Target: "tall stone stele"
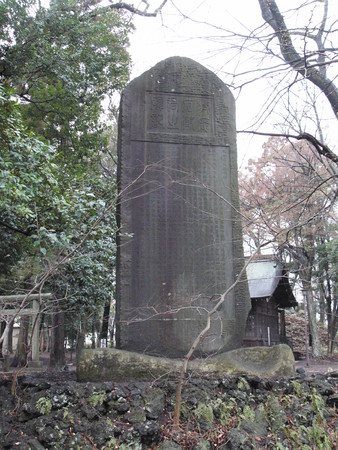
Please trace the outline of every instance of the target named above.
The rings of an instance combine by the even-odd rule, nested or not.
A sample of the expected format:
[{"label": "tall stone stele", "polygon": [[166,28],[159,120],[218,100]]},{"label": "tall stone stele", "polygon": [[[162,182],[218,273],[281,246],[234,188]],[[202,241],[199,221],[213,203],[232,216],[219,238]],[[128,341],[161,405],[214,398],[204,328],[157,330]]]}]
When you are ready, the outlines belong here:
[{"label": "tall stone stele", "polygon": [[[171,357],[180,357],[186,354],[194,340],[206,325],[206,317],[220,297],[235,281],[244,264],[238,192],[235,111],[234,99],[228,88],[215,74],[189,58],[173,57],[161,62],[130,83],[123,92],[120,109],[118,178],[120,194],[117,217],[119,231],[118,235],[116,327],[117,348],[126,350]],[[246,280],[241,280],[227,296],[225,302],[212,317],[210,330],[197,349],[199,356],[241,347],[250,301]]]}]

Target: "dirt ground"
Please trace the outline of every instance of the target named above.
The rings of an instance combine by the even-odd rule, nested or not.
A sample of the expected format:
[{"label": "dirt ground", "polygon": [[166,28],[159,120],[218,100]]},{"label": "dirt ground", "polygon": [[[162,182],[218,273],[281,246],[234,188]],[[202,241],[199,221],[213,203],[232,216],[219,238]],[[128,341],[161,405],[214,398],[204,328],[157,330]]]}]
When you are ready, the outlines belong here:
[{"label": "dirt ground", "polygon": [[333,372],[338,372],[338,356],[328,358],[316,359],[309,358],[309,365],[304,358],[303,360],[296,361],[296,369],[304,369],[306,374],[324,373]]}]

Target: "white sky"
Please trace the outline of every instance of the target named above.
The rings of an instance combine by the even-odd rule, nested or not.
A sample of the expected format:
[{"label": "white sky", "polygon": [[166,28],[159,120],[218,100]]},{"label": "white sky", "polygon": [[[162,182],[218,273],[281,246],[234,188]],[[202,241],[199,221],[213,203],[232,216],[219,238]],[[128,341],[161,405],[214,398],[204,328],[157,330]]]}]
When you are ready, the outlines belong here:
[{"label": "white sky", "polygon": [[[190,57],[212,70],[226,83],[232,82],[229,72],[251,69],[256,69],[259,64],[259,58],[254,53],[247,51],[242,54],[240,60],[234,56],[239,53],[231,50],[232,38],[219,40],[219,36],[225,36],[224,29],[246,34],[263,24],[259,7],[258,0],[182,0],[169,1],[161,15],[155,18],[134,17],[135,30],[131,37],[129,50],[133,59],[132,79],[139,75],[167,57],[176,55]],[[236,99],[237,113],[237,129],[242,130],[252,126],[262,109],[265,102],[273,95],[273,91],[266,80],[259,80],[254,83],[246,85],[241,91],[232,89]],[[244,167],[248,158],[260,155],[262,143],[268,139],[238,134],[238,143],[239,165]],[[324,107],[325,115],[324,129],[329,129],[334,141],[338,133],[337,120],[327,121],[334,116],[328,107]],[[269,123],[271,116],[268,115],[261,120],[260,131],[273,131],[273,121]],[[295,7],[299,0],[279,0],[278,4],[284,7],[288,6]],[[302,14],[292,14],[293,20],[304,21]],[[151,10],[153,6],[161,2],[157,0],[148,0]],[[328,13],[338,15],[338,7]],[[216,27],[205,25],[205,23],[212,24]],[[257,125],[251,129],[258,129]],[[322,107],[318,101],[318,107]]]},{"label": "white sky", "polygon": [[[214,54],[220,46],[213,44],[211,38],[225,34],[219,29],[213,28],[202,23],[204,22],[227,29],[244,31],[239,18],[245,19],[245,26],[253,29],[261,23],[258,1],[254,0],[236,0],[236,2],[223,0],[177,0],[178,9],[170,2],[165,6],[161,15],[155,18],[134,17],[134,23],[137,28],[131,38],[131,48],[134,64],[133,76],[141,75],[145,66],[149,68],[161,60],[174,55],[190,57],[213,70],[217,73],[222,67],[222,58],[224,61],[224,54]],[[242,16],[245,9],[245,17]],[[194,22],[188,18],[194,18]],[[183,13],[187,18],[183,17]]]}]

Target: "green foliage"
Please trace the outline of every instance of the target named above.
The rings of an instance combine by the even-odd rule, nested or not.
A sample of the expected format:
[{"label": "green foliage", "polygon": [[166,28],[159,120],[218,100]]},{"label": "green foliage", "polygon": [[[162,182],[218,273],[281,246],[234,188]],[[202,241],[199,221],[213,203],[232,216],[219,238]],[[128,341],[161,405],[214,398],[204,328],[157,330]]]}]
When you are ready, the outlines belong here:
[{"label": "green foliage", "polygon": [[55,161],[55,149],[31,133],[27,132],[24,126],[18,103],[10,98],[11,91],[0,84],[0,118],[1,130],[0,143],[1,147],[0,168],[2,176],[0,182],[0,209],[6,216],[14,216],[19,224],[28,224],[36,217],[37,209],[52,207],[58,209],[64,199],[58,196],[58,182],[56,174],[57,168]]},{"label": "green foliage", "polygon": [[13,99],[13,91],[0,82],[0,170],[1,174],[0,185],[0,231],[2,239],[0,245],[0,274],[8,274],[10,266],[16,263],[23,251],[33,251],[33,240],[23,238],[32,234],[37,227],[37,219],[46,216],[45,212],[48,208],[55,211],[59,211],[59,206],[63,200],[58,186],[58,182],[55,174],[56,168],[54,161],[54,149],[41,139],[25,128],[18,102]]},{"label": "green foliage", "polygon": [[327,271],[327,274],[333,285],[338,283],[338,240],[336,239],[337,231],[337,225],[331,224],[329,228],[330,234],[332,237],[331,239],[329,235],[325,241],[323,238],[317,248],[319,263],[319,267],[318,276],[323,276],[320,269],[324,266]]},{"label": "green foliage", "polygon": [[100,392],[95,392],[88,398],[88,402],[91,406],[96,407],[97,405],[101,406],[103,404],[106,395],[104,391],[98,391]]},{"label": "green foliage", "polygon": [[204,422],[209,427],[212,425],[214,418],[213,410],[211,405],[210,404],[208,405],[204,403],[199,403],[195,410],[194,411],[194,415],[197,420]]},{"label": "green foliage", "polygon": [[[8,37],[0,43],[1,66],[0,71],[15,89],[17,94],[23,101],[22,108],[27,125],[52,142],[66,160],[62,162],[67,164],[67,171],[80,170],[90,157],[106,148],[108,139],[105,135],[106,124],[101,118],[103,111],[102,100],[124,85],[128,78],[129,57],[125,49],[128,43],[129,22],[120,13],[104,8],[96,8],[95,13],[89,10],[90,2],[83,3],[71,0],[52,0],[48,8],[41,7],[37,2],[15,2],[8,0],[2,3],[4,19],[0,25],[1,34]],[[29,5],[34,6],[35,14],[31,14],[33,10]]]},{"label": "green foliage", "polygon": [[[334,448],[333,443],[335,439],[334,433],[327,423],[325,416],[325,403],[323,397],[317,393],[314,388],[310,393],[303,389],[301,384],[294,380],[292,384],[300,402],[298,408],[295,407],[295,397],[292,395],[283,396],[282,403],[286,408],[292,405],[292,410],[296,411],[298,409],[298,413],[294,415],[293,420],[289,425],[284,428],[284,432],[293,448],[298,448],[304,450],[309,450],[313,448],[320,449],[329,449]],[[307,417],[305,411],[310,411],[311,416]],[[307,425],[309,421],[313,422],[311,426]],[[283,448],[282,446],[277,448]]]},{"label": "green foliage", "polygon": [[190,411],[186,403],[184,402],[181,403],[180,414],[180,418],[183,420],[187,420],[189,418],[190,412]]},{"label": "green foliage", "polygon": [[251,406],[245,405],[243,409],[243,411],[241,415],[240,416],[241,419],[247,419],[251,421],[254,421],[255,417],[255,413],[254,412],[250,407]]},{"label": "green foliage", "polygon": [[228,423],[233,416],[237,417],[239,413],[237,404],[236,399],[232,398],[229,398],[226,402],[221,399],[217,399],[216,402],[214,402],[213,406],[216,412],[220,422],[222,426],[227,426]]},{"label": "green foliage", "polygon": [[238,390],[243,391],[250,392],[250,386],[248,382],[244,378],[240,378],[237,386]]},{"label": "green foliage", "polygon": [[291,382],[294,390],[298,396],[301,396],[302,394],[302,388],[301,384],[297,381],[296,380],[292,380]]},{"label": "green foliage", "polygon": [[51,400],[45,397],[41,397],[36,403],[36,407],[39,413],[43,415],[47,415],[51,412],[52,408],[52,404]]},{"label": "green foliage", "polygon": [[118,445],[118,440],[117,442],[116,438],[112,438],[108,440],[102,448],[102,450],[108,450],[121,448]]},{"label": "green foliage", "polygon": [[71,426],[74,426],[75,420],[73,414],[69,412],[68,406],[63,409],[63,420],[68,422]]},{"label": "green foliage", "polygon": [[39,281],[48,273],[47,289],[64,299],[63,306],[68,313],[72,329],[84,316],[88,319],[112,298],[114,276],[116,179],[112,176],[108,178],[101,166],[102,162],[114,166],[114,149],[110,140],[114,124],[104,107],[104,100],[123,87],[129,76],[128,34],[131,28],[130,19],[122,12],[99,6],[96,1],[53,0],[43,7],[38,0],[4,0],[0,5],[0,167],[2,175],[0,182],[0,289],[6,292],[28,285],[30,280]]}]

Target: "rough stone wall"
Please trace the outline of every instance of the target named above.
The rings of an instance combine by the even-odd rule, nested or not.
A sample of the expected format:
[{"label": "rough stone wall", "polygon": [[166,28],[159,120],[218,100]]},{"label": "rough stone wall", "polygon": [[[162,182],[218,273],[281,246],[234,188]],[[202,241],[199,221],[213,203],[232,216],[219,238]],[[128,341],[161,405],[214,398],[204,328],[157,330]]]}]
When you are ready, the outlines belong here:
[{"label": "rough stone wall", "polygon": [[172,435],[171,427],[177,381],[173,379],[155,380],[151,383],[78,383],[74,381],[57,382],[29,376],[18,379],[14,396],[11,395],[12,380],[0,382],[0,448],[7,449],[17,448],[22,450],[71,449],[91,450],[95,448],[128,450],[164,449],[211,449],[318,448],[333,449],[337,446],[336,435],[338,397],[337,390],[338,372],[327,375],[306,376],[302,373],[290,379],[265,379],[239,376],[210,380],[199,378],[190,378],[184,385],[181,412],[182,433]]}]

